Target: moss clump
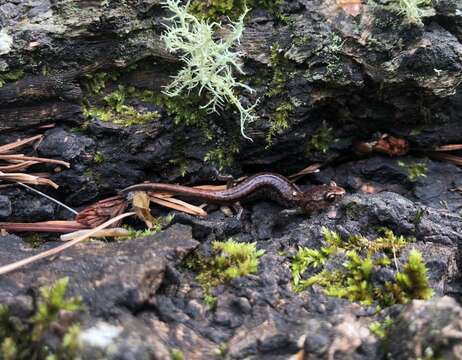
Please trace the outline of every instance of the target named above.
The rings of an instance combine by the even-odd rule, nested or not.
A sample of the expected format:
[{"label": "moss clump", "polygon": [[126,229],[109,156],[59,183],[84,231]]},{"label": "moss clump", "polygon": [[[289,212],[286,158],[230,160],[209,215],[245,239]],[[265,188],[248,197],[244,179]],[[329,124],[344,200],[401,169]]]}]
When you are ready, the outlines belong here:
[{"label": "moss clump", "polygon": [[148,90],[135,90],[133,96],[147,103],[158,105],[163,107],[168,113],[174,117],[175,124],[185,124],[189,126],[194,126],[200,129],[206,138],[210,140],[214,137],[207,122],[207,110],[202,107],[203,103],[202,98],[193,91],[186,96],[178,97],[170,97],[164,94],[155,92]]},{"label": "moss clump", "polygon": [[267,146],[271,146],[273,138],[277,135],[281,133],[289,127],[288,119],[294,108],[293,104],[289,101],[285,101],[280,104],[276,109],[275,113],[271,120],[271,126],[269,130],[266,138]]},{"label": "moss clump", "polygon": [[240,243],[231,239],[224,242],[214,241],[212,244],[213,256],[209,258],[200,258],[196,256],[190,257],[184,263],[186,267],[198,273],[196,278],[203,288],[206,301],[212,309],[217,300],[211,294],[212,288],[218,285],[226,283],[233,279],[256,273],[258,268],[259,258],[264,254],[264,250],[256,250],[256,243]]},{"label": "moss clump", "polygon": [[16,81],[23,77],[24,75],[24,71],[20,69],[16,69],[8,72],[0,72],[0,89],[5,83],[9,82]]},{"label": "moss clump", "polygon": [[124,226],[122,227],[129,231],[129,234],[126,236],[117,237],[118,240],[130,240],[138,238],[142,238],[154,235],[170,224],[174,218],[174,214],[170,214],[164,217],[156,218],[156,222],[154,223],[152,228],[148,229],[141,230],[137,230],[129,226]]},{"label": "moss clump", "polygon": [[333,129],[327,126],[327,124],[324,120],[322,125],[314,135],[310,138],[307,149],[308,153],[320,152],[321,153],[326,153],[335,139],[333,133]]},{"label": "moss clump", "polygon": [[245,12],[248,7],[253,8],[260,7],[267,10],[282,22],[286,22],[286,18],[280,13],[279,8],[284,2],[284,0],[209,0],[192,0],[191,5],[191,12],[200,19],[220,20],[224,17],[228,17],[232,19],[238,19]]},{"label": "moss clump", "polygon": [[370,324],[369,326],[369,330],[379,338],[382,339],[386,337],[388,329],[392,326],[393,322],[393,321],[388,315],[382,322],[376,321]]},{"label": "moss clump", "polygon": [[423,261],[421,253],[414,249],[409,252],[408,260],[402,272],[398,272],[395,277],[396,279],[396,284],[389,284],[388,287],[393,289],[396,297],[407,299],[430,299],[433,295],[433,291],[429,286],[428,275],[428,271]]},{"label": "moss clump", "polygon": [[283,52],[278,43],[274,43],[271,47],[271,57],[272,79],[270,86],[270,90],[265,94],[269,97],[274,97],[279,95],[285,91],[289,73],[292,68],[290,64],[290,60],[285,57]]},{"label": "moss clump", "polygon": [[[266,96],[272,98],[277,97],[285,92],[288,79],[288,74],[292,71],[293,67],[290,62],[290,60],[285,57],[277,43],[276,43],[271,46],[271,57],[272,79],[269,86],[270,90],[266,94]],[[271,147],[273,138],[289,127],[288,119],[294,108],[294,103],[290,100],[281,100],[279,103],[272,117],[270,118],[271,122],[271,126],[266,137],[267,147]]]},{"label": "moss clump", "polygon": [[174,349],[170,350],[170,355],[172,360],[184,360],[184,357],[183,352],[177,349]]},{"label": "moss clump", "polygon": [[420,162],[409,164],[404,163],[403,161],[398,161],[398,165],[404,169],[406,170],[407,174],[409,180],[413,182],[417,180],[418,178],[422,177],[426,177],[427,167],[426,163]]},{"label": "moss clump", "polygon": [[231,144],[227,147],[223,146],[220,146],[207,152],[203,160],[212,164],[220,171],[225,170],[223,169],[229,168],[233,165],[235,161],[235,157],[239,152],[239,146],[236,144]]},{"label": "moss clump", "polygon": [[[351,301],[358,301],[364,304],[369,305],[376,302],[383,306],[387,306],[397,303],[406,303],[412,299],[427,299],[431,297],[433,292],[428,283],[427,270],[419,252],[414,250],[410,252],[407,262],[404,267],[403,272],[396,272],[393,281],[379,283],[373,279],[373,275],[381,268],[387,268],[392,269],[392,264],[397,268],[397,254],[407,245],[410,240],[403,237],[394,235],[390,230],[382,229],[383,235],[371,241],[361,236],[351,236],[344,242],[338,234],[324,227],[322,230],[327,246],[318,249],[300,248],[291,264],[294,291],[302,291],[315,284],[321,286],[327,295],[349,299]],[[342,256],[346,259],[340,267],[327,270],[325,265],[334,257]],[[302,275],[306,270],[322,268],[322,270],[309,278],[302,280]]]},{"label": "moss clump", "polygon": [[[62,278],[49,287],[40,288],[35,311],[31,317],[25,320],[17,318],[11,314],[7,306],[0,305],[0,344],[1,358],[14,360],[45,359],[57,359],[70,360],[76,358],[79,348],[79,326],[75,324],[69,324],[69,313],[74,313],[82,309],[82,301],[79,297],[65,298],[68,284],[68,278]],[[60,340],[55,348],[51,349],[45,342],[46,337],[53,336]]]},{"label": "moss clump", "polygon": [[97,151],[94,156],[93,159],[94,163],[100,165],[98,164],[102,164],[104,161],[104,157],[102,153],[98,151]]},{"label": "moss clump", "polygon": [[91,106],[84,108],[84,115],[88,117],[95,117],[101,120],[124,126],[130,126],[137,125],[159,119],[160,115],[156,111],[152,112],[150,111],[142,113],[137,111],[133,106],[127,105],[125,103],[126,99],[136,90],[132,87],[127,89],[120,84],[117,90],[107,95],[103,99],[105,106],[103,107],[91,107]]},{"label": "moss clump", "polygon": [[81,82],[83,89],[88,93],[96,95],[102,94],[106,87],[107,82],[111,80],[115,82],[118,78],[120,76],[116,73],[97,72],[93,74],[85,74]]}]

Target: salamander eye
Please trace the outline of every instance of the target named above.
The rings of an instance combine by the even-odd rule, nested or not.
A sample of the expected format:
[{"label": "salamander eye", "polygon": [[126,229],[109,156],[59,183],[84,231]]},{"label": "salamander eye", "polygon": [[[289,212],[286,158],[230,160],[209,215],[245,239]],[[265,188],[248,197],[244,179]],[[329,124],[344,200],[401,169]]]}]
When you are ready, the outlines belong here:
[{"label": "salamander eye", "polygon": [[325,196],[325,200],[329,202],[334,202],[336,199],[336,195],[333,193],[327,193]]}]

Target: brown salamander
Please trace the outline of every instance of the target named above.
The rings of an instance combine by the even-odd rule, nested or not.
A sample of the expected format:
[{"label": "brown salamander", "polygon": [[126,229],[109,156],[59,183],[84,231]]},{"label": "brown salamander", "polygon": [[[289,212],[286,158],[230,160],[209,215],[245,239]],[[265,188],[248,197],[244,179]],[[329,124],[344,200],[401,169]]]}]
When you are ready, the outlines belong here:
[{"label": "brown salamander", "polygon": [[259,173],[249,177],[232,187],[219,191],[215,191],[200,189],[178,185],[161,183],[146,183],[134,185],[126,188],[121,191],[124,195],[135,191],[147,191],[162,192],[198,199],[210,203],[228,205],[251,200],[257,197],[275,201],[287,209],[295,209],[303,213],[312,213],[326,208],[331,204],[345,195],[346,191],[332,182],[328,185],[323,185],[315,186],[303,192],[299,187],[286,178],[278,174],[272,173]]}]

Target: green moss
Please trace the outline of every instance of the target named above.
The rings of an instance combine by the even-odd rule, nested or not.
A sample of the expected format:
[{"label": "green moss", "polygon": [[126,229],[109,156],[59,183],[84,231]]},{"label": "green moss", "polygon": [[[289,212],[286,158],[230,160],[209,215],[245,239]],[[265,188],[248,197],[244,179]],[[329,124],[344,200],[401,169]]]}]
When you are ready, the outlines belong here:
[{"label": "green moss", "polygon": [[86,117],[95,117],[102,121],[110,122],[124,126],[131,126],[153,121],[159,119],[160,115],[156,111],[152,112],[151,111],[140,113],[132,106],[125,104],[126,99],[135,91],[132,87],[128,89],[121,85],[120,84],[117,90],[105,96],[103,100],[105,104],[104,107],[93,107],[91,106],[85,107],[83,112]]},{"label": "green moss", "polygon": [[279,11],[279,6],[283,4],[285,0],[192,0],[191,5],[191,12],[200,19],[220,20],[224,17],[228,17],[235,20],[245,12],[246,8],[253,8],[260,7],[267,10],[283,23],[285,23],[286,19],[283,14]]},{"label": "green moss", "polygon": [[212,244],[213,256],[209,258],[198,257],[197,254],[189,256],[184,262],[185,267],[198,273],[196,279],[201,285],[204,291],[205,300],[212,309],[218,300],[211,294],[212,288],[218,285],[227,283],[233,279],[256,273],[258,268],[259,258],[264,254],[264,250],[256,250],[256,243],[240,243],[231,239],[224,242],[214,241]]},{"label": "green moss", "polygon": [[407,174],[409,180],[413,182],[417,180],[418,178],[422,177],[426,177],[427,167],[426,163],[420,162],[409,164],[402,161],[398,161],[398,165],[404,169],[406,170]]},{"label": "green moss", "polygon": [[204,161],[212,164],[220,171],[224,170],[224,169],[232,167],[235,162],[235,157],[239,152],[239,146],[234,143],[227,146],[219,146],[216,148],[209,151],[204,157]]},{"label": "green moss", "polygon": [[294,108],[293,104],[289,101],[285,101],[280,104],[275,111],[274,115],[271,119],[271,126],[268,132],[266,139],[268,146],[271,146],[273,138],[277,135],[281,133],[289,127],[288,119]]},{"label": "green moss", "polygon": [[102,153],[98,151],[97,151],[94,156],[93,159],[94,163],[97,164],[102,164],[104,161],[104,157]]},{"label": "green moss", "polygon": [[382,322],[376,321],[374,322],[369,325],[369,330],[379,338],[382,339],[386,337],[388,329],[390,328],[393,323],[393,321],[388,315]]},{"label": "green moss", "polygon": [[327,126],[327,124],[324,120],[322,125],[317,131],[310,139],[308,143],[307,152],[310,153],[318,152],[322,153],[326,153],[335,139],[333,133],[333,129]]},{"label": "green moss", "polygon": [[[69,323],[68,316],[64,318],[63,314],[77,312],[82,309],[82,301],[79,297],[65,298],[68,284],[68,278],[62,278],[49,287],[43,287],[39,289],[39,295],[36,305],[35,313],[27,319],[21,319],[12,315],[6,305],[0,305],[0,350],[2,359],[26,360],[31,359],[57,359],[70,360],[76,358],[79,348],[79,325]],[[50,349],[45,343],[45,335],[50,333],[61,336],[61,342],[56,345],[55,349]],[[60,331],[56,332],[57,327]]]},{"label": "green moss", "polygon": [[168,216],[156,218],[156,222],[151,229],[137,230],[129,226],[122,226],[129,231],[129,233],[127,236],[123,236],[116,238],[119,240],[129,240],[151,236],[155,234],[160,231],[171,223],[174,217],[174,214],[169,214]]},{"label": "green moss", "polygon": [[290,60],[285,57],[283,52],[278,43],[274,43],[271,47],[271,57],[272,79],[270,86],[270,90],[265,94],[269,97],[273,97],[277,96],[281,94],[285,91],[288,79],[288,75],[292,68]]},{"label": "green moss", "polygon": [[[377,301],[382,307],[398,303],[406,303],[413,299],[429,299],[433,293],[428,283],[427,270],[418,252],[414,250],[410,253],[406,264],[402,272],[397,272],[393,281],[382,284],[373,281],[373,274],[381,268],[391,268],[397,264],[396,256],[413,239],[397,236],[387,229],[382,229],[383,235],[371,241],[361,236],[350,236],[345,242],[337,233],[323,227],[322,232],[327,246],[317,249],[302,248],[298,252],[291,263],[291,267],[294,291],[300,292],[315,284],[322,287],[327,295],[360,302],[366,305],[370,305]],[[339,268],[326,270],[325,265],[333,257],[342,255],[347,259]],[[321,269],[318,273],[302,280],[303,272]]]},{"label": "green moss", "polygon": [[114,81],[118,79],[119,75],[118,73],[97,72],[93,74],[85,74],[81,83],[83,88],[86,93],[97,95],[102,94],[106,87],[107,82],[110,80]]},{"label": "green moss", "polygon": [[210,140],[213,138],[213,134],[209,128],[209,125],[207,121],[207,110],[202,107],[203,105],[201,97],[199,96],[193,91],[188,95],[180,97],[170,97],[164,94],[155,92],[148,90],[135,90],[133,96],[145,102],[161,106],[166,109],[167,112],[174,117],[175,124],[185,124],[189,126],[194,126],[200,129],[206,138]]},{"label": "green moss", "polygon": [[423,261],[421,253],[414,249],[409,252],[408,260],[402,272],[396,273],[396,282],[399,287],[404,293],[408,300],[413,299],[430,299],[433,295],[433,291],[429,286],[427,269]]},{"label": "green moss", "polygon": [[16,69],[8,72],[0,72],[0,89],[5,83],[9,82],[16,81],[23,77],[24,75],[24,71],[20,69]]},{"label": "green moss", "polygon": [[[285,93],[289,75],[293,70],[293,66],[290,61],[290,60],[285,57],[278,44],[276,43],[271,46],[271,60],[272,78],[269,86],[270,90],[266,94],[266,96],[272,98],[277,97]],[[288,119],[294,108],[294,103],[290,100],[281,100],[274,113],[270,119],[271,125],[266,138],[267,146],[271,146],[273,138],[289,127]]]},{"label": "green moss", "polygon": [[174,349],[170,350],[171,359],[174,360],[184,360],[184,357],[183,352],[177,349]]}]

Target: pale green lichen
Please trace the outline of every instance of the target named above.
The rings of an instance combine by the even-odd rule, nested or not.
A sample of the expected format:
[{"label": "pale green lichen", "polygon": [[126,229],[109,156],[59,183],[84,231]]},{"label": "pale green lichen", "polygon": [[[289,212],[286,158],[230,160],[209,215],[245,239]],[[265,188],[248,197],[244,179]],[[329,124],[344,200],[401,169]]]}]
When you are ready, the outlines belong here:
[{"label": "pale green lichen", "polygon": [[411,22],[420,23],[422,22],[421,17],[422,19],[423,12],[422,8],[432,6],[432,0],[397,0],[397,5],[400,12],[405,15],[407,19]]},{"label": "pale green lichen", "polygon": [[241,103],[236,93],[237,88],[242,88],[251,92],[255,91],[248,86],[237,81],[233,75],[233,71],[243,74],[242,66],[240,62],[241,52],[232,49],[233,45],[238,44],[244,28],[243,20],[246,14],[247,10],[240,16],[238,21],[234,22],[230,25],[230,32],[222,40],[214,40],[216,31],[223,29],[220,23],[211,23],[198,19],[189,12],[189,1],[185,6],[181,6],[179,0],[165,0],[163,5],[173,12],[173,16],[167,19],[170,23],[162,38],[168,50],[173,53],[180,53],[184,66],[165,89],[165,94],[172,97],[179,96],[196,88],[199,95],[205,90],[210,96],[209,102],[202,107],[212,112],[217,112],[228,102],[235,106],[240,113],[241,133],[245,138],[250,139],[244,132],[246,123],[252,122],[257,118],[253,110],[257,103],[245,108]]}]

